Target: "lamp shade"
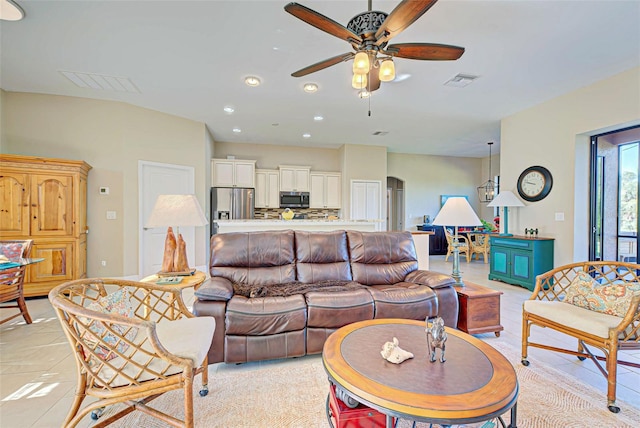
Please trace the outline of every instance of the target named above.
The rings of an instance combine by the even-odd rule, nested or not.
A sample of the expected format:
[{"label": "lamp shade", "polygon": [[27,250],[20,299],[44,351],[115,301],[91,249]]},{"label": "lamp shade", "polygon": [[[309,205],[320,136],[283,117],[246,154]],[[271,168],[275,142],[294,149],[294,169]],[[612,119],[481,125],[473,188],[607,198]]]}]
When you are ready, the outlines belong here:
[{"label": "lamp shade", "polygon": [[153,208],[150,216],[144,227],[151,228],[173,226],[183,227],[194,226],[203,226],[209,224],[195,195],[159,195]]},{"label": "lamp shade", "polygon": [[482,225],[482,223],[468,202],[466,198],[460,197],[449,197],[436,216],[432,224],[446,226],[477,226]]},{"label": "lamp shade", "polygon": [[517,198],[513,192],[509,191],[502,191],[486,206],[491,207],[521,207],[525,205]]}]

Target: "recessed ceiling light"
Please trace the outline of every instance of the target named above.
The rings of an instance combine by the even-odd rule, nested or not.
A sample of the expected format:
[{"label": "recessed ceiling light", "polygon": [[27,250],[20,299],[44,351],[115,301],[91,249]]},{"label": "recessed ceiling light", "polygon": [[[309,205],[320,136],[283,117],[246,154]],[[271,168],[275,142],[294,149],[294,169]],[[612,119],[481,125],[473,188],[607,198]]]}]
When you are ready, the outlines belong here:
[{"label": "recessed ceiling light", "polygon": [[249,86],[255,87],[260,85],[261,82],[259,78],[254,76],[249,76],[245,78],[245,83]]},{"label": "recessed ceiling light", "polygon": [[310,93],[315,93],[318,89],[318,85],[314,83],[306,83],[303,88],[305,92]]},{"label": "recessed ceiling light", "polygon": [[236,110],[233,107],[229,106],[225,106],[223,110],[227,113],[231,114],[232,113]]},{"label": "recessed ceiling light", "polygon": [[304,139],[305,138],[310,138],[311,136],[311,134],[307,133],[306,133],[302,135]]},{"label": "recessed ceiling light", "polygon": [[242,132],[240,128],[233,128],[233,132],[236,133],[240,133]]},{"label": "recessed ceiling light", "polygon": [[314,121],[322,121],[324,119],[323,116],[319,115],[315,115],[317,116],[314,116]]}]

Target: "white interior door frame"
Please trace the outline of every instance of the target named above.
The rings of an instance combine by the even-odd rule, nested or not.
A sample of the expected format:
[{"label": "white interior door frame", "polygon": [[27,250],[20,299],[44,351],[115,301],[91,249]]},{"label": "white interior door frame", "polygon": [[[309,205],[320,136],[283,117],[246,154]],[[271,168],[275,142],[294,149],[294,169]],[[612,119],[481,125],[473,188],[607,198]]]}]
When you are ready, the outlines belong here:
[{"label": "white interior door frame", "polygon": [[[138,250],[139,262],[139,275],[145,276],[155,272],[149,265],[149,260],[153,260],[154,265],[161,264],[164,245],[164,238],[166,234],[166,228],[145,229],[144,225],[159,194],[195,194],[195,167],[138,160],[139,203],[138,207],[139,219],[139,246]],[[188,259],[192,265],[195,260],[195,227],[185,228],[180,228],[180,233],[183,234],[187,247]]]}]

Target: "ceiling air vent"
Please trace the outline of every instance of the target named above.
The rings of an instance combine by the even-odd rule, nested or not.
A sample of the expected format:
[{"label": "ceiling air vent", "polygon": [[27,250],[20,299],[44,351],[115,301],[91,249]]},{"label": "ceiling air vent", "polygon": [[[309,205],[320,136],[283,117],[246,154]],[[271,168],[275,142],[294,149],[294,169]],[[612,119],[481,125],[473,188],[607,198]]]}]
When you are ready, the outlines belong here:
[{"label": "ceiling air vent", "polygon": [[140,93],[139,89],[137,88],[129,78],[112,76],[101,74],[90,73],[59,70],[60,73],[72,82],[78,87],[119,92]]},{"label": "ceiling air vent", "polygon": [[386,136],[388,133],[388,131],[376,131],[371,135],[378,136]]},{"label": "ceiling air vent", "polygon": [[460,87],[464,87],[468,85],[480,76],[465,74],[458,74],[444,83],[445,86]]}]

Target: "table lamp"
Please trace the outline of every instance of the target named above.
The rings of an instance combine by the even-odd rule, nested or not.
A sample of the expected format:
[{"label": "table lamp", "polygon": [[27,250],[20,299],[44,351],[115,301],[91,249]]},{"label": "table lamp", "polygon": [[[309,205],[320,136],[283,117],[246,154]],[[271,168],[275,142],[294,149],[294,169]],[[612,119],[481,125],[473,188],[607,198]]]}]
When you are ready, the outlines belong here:
[{"label": "table lamp", "polygon": [[454,226],[454,235],[452,244],[453,248],[453,269],[452,276],[455,280],[454,286],[464,287],[459,269],[459,255],[458,226],[477,226],[482,225],[482,223],[465,197],[449,197],[434,219],[432,224],[444,226]]},{"label": "table lamp", "polygon": [[510,191],[502,191],[486,206],[491,207],[503,207],[503,220],[500,222],[504,225],[503,229],[503,233],[500,233],[500,236],[514,236],[508,232],[508,207],[521,207],[525,205]]},{"label": "table lamp", "polygon": [[[159,274],[187,275],[192,274],[195,270],[190,269],[188,263],[185,243],[182,236],[179,232],[179,227],[202,226],[209,224],[195,195],[159,195],[151,212],[150,216],[145,225],[145,228],[168,227],[161,270]],[[175,225],[178,238],[172,233]]]}]

